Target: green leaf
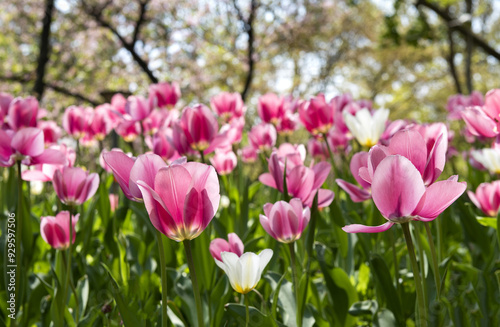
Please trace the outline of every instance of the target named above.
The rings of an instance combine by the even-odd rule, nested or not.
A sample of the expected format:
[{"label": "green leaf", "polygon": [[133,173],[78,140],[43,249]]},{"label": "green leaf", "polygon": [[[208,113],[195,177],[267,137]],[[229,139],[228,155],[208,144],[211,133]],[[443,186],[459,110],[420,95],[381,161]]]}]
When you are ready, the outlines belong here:
[{"label": "green leaf", "polygon": [[391,276],[389,269],[381,256],[377,254],[372,254],[371,259],[370,257],[371,270],[374,275],[376,283],[379,285],[378,289],[381,293],[382,297],[386,303],[388,308],[395,314],[396,320],[400,325],[404,325],[404,320],[402,308],[399,296],[393,283],[393,279]]},{"label": "green leaf", "polygon": [[353,316],[357,316],[368,315],[368,314],[373,315],[378,311],[378,303],[374,300],[367,300],[365,301],[355,302],[350,308],[348,312]]},{"label": "green leaf", "polygon": [[494,228],[496,231],[497,229],[497,222],[498,224],[497,218],[489,217],[481,217],[477,216],[476,218],[479,223],[484,226]]},{"label": "green leaf", "polygon": [[[275,325],[271,317],[263,315],[256,307],[249,306],[249,326],[262,327],[271,327]],[[246,321],[246,309],[244,305],[230,303],[226,305],[226,309],[229,315],[235,318],[237,322],[240,326],[244,326]]]}]

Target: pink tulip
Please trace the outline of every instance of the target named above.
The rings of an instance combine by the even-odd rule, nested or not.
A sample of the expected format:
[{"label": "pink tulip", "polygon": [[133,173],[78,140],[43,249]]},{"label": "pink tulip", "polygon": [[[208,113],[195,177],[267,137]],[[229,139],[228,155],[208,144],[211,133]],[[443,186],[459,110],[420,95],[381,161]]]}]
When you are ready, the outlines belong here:
[{"label": "pink tulip", "polygon": [[49,145],[55,143],[57,143],[62,133],[62,129],[58,126],[56,122],[52,121],[40,121],[38,124],[38,128],[39,128],[43,131],[44,137],[44,143],[45,145]]},{"label": "pink tulip", "polygon": [[118,124],[115,128],[116,133],[122,137],[126,142],[133,142],[141,132],[141,127],[139,122],[137,122],[124,120]]},{"label": "pink tulip", "polygon": [[137,183],[141,191],[151,222],[156,229],[168,237],[176,241],[191,240],[200,235],[214,217],[219,205],[220,198],[219,181],[215,169],[211,166],[195,162],[188,162],[181,164],[175,164],[159,169],[154,179],[154,185],[150,186],[147,182],[140,180]]},{"label": "pink tulip", "polygon": [[65,156],[57,150],[51,149],[45,149],[44,144],[44,137],[43,132],[41,129],[30,127],[25,127],[16,132],[9,130],[0,130],[0,166],[7,167],[11,166],[17,161],[21,161],[22,164],[27,165],[33,165],[45,163],[50,164],[65,164],[66,160]]},{"label": "pink tulip", "polygon": [[[326,134],[326,139],[329,144],[331,149],[334,153],[343,151],[347,149],[349,145],[349,141],[351,138],[349,134],[341,132],[336,126],[332,127]],[[326,149],[327,153],[328,158],[329,156],[328,149]]]},{"label": "pink tulip", "polygon": [[210,161],[216,170],[219,175],[227,175],[233,171],[237,164],[237,158],[235,153],[229,149],[230,150],[219,150],[215,151],[215,155],[210,159]]},{"label": "pink tulip", "polygon": [[294,198],[288,203],[284,201],[279,201],[274,204],[268,203],[264,205],[264,209],[265,215],[260,214],[260,222],[262,226],[267,233],[278,241],[284,243],[290,243],[299,239],[310,219],[310,211],[309,207],[303,208],[301,199]]},{"label": "pink tulip", "polygon": [[82,107],[70,106],[65,111],[63,115],[62,122],[64,130],[71,136],[77,139],[82,138],[87,132],[92,111],[92,109],[86,109]]},{"label": "pink tulip", "polygon": [[109,117],[112,123],[113,127],[115,127],[123,120],[123,116],[126,114],[125,110],[125,106],[127,101],[125,97],[121,94],[116,94],[112,96],[111,100],[110,107],[106,107],[109,109],[108,113],[108,117]]},{"label": "pink tulip", "polygon": [[277,133],[275,127],[270,124],[265,124],[263,123],[258,125],[254,126],[248,134],[248,138],[251,145],[256,149],[263,151],[267,151],[271,149],[275,145],[277,137]]},{"label": "pink tulip", "polygon": [[326,134],[333,125],[334,121],[335,107],[335,102],[326,102],[324,94],[320,94],[308,101],[304,101],[300,103],[298,111],[301,122],[312,135]]},{"label": "pink tulip", "polygon": [[485,97],[485,101],[484,105],[483,110],[489,117],[496,121],[500,120],[500,89],[493,89],[489,91],[488,91]]},{"label": "pink tulip", "polygon": [[366,200],[371,198],[371,185],[359,176],[359,169],[362,167],[368,167],[368,160],[369,156],[368,152],[359,152],[354,155],[351,160],[350,165],[350,169],[352,174],[354,178],[358,183],[361,187],[355,185],[345,181],[341,179],[336,179],[336,183],[348,194],[353,202],[362,202]]},{"label": "pink tulip", "polygon": [[72,148],[68,148],[66,145],[62,144],[60,145],[53,145],[48,148],[52,151],[52,150],[59,151],[66,159],[65,163],[59,164],[52,164],[46,163],[36,164],[31,167],[32,169],[26,170],[22,172],[22,179],[26,181],[39,181],[43,182],[52,181],[54,173],[58,170],[62,170],[66,166],[72,167],[74,165],[76,158],[76,153]]},{"label": "pink tulip", "polygon": [[307,150],[308,152],[315,161],[324,161],[328,159],[329,157],[329,153],[325,143],[323,141],[315,139],[316,138],[310,138],[307,145]]},{"label": "pink tulip", "polygon": [[156,154],[160,156],[164,161],[170,161],[175,160],[179,158],[179,156],[173,144],[173,132],[171,128],[162,128],[152,136],[152,141],[148,142],[152,151]]},{"label": "pink tulip", "polygon": [[13,97],[13,96],[7,93],[1,92],[0,93],[0,127],[3,125],[5,117],[7,117],[10,104],[14,98]]},{"label": "pink tulip", "polygon": [[37,123],[37,118],[39,106],[37,99],[31,96],[26,98],[21,98],[19,97],[14,99],[10,102],[7,117],[7,123],[9,124],[10,128],[16,131],[24,127],[36,127]]},{"label": "pink tulip", "polygon": [[239,258],[243,254],[244,250],[244,245],[240,238],[234,233],[228,233],[228,241],[221,238],[217,238],[211,241],[209,248],[210,252],[212,256],[215,260],[222,261],[221,256],[221,252],[228,252],[235,253]]},{"label": "pink tulip", "polygon": [[373,201],[383,216],[388,222],[379,226],[367,226],[356,224],[344,226],[343,230],[349,233],[374,233],[388,230],[395,223],[405,223],[412,220],[423,221],[432,221],[458,198],[466,190],[466,182],[458,182],[458,176],[452,176],[447,180],[434,183],[428,187],[425,186],[421,173],[409,159],[400,155],[391,155],[386,157],[376,166],[371,183]]},{"label": "pink tulip", "polygon": [[481,93],[477,91],[473,91],[470,96],[459,94],[454,95],[448,98],[448,100],[446,108],[449,112],[448,119],[452,120],[456,120],[461,118],[461,113],[465,108],[473,106],[484,106],[484,101],[483,97]]},{"label": "pink tulip", "polygon": [[174,117],[171,117],[170,113],[174,113],[172,116],[176,116],[175,115],[174,110],[170,111],[166,109],[154,109],[148,117],[145,118],[142,122],[143,133],[152,135],[156,133],[160,128],[166,127],[170,125],[170,120]]},{"label": "pink tulip", "polygon": [[[69,244],[70,234],[69,229],[70,211],[61,211],[55,216],[49,216],[41,217],[40,233],[44,241],[52,247],[58,250],[63,250],[69,248]],[[74,244],[76,238],[75,227],[79,219],[79,214],[72,217],[71,220],[73,232],[72,233],[72,244]]]},{"label": "pink tulip", "polygon": [[95,173],[90,174],[81,168],[77,167],[65,167],[61,170],[57,170],[54,174],[52,182],[55,191],[61,201],[66,204],[72,206],[81,205],[93,196],[96,192],[99,186],[99,176]]},{"label": "pink tulip", "polygon": [[246,163],[252,163],[256,161],[258,156],[257,154],[257,150],[250,145],[249,145],[242,148],[240,153],[242,161]]},{"label": "pink tulip", "polygon": [[108,113],[112,110],[111,105],[107,104],[102,104],[104,105],[97,106],[94,111],[88,127],[90,133],[95,140],[102,141],[110,133],[113,128],[113,122]]},{"label": "pink tulip", "polygon": [[344,93],[334,97],[331,101],[339,111],[343,111],[346,106],[350,104],[354,101],[351,94],[349,93]]},{"label": "pink tulip", "polygon": [[304,144],[296,145],[298,144],[293,145],[289,143],[283,143],[273,152],[276,152],[280,161],[284,165],[286,160],[287,170],[288,172],[296,166],[302,166],[306,158],[306,150]]},{"label": "pink tulip", "polygon": [[220,117],[222,117],[222,121],[229,122],[234,118],[238,118],[243,116],[246,110],[245,106],[240,94],[238,93],[221,92],[217,95],[212,97],[210,102],[212,110]]},{"label": "pink tulip", "polygon": [[499,132],[499,126],[497,122],[489,117],[485,112],[482,107],[476,107],[469,107],[460,112],[462,117],[466,124],[467,129],[472,135],[486,137],[495,137]]},{"label": "pink tulip", "polygon": [[[325,162],[321,162],[311,167],[298,165],[286,173],[286,177],[288,193],[293,197],[299,198],[305,206],[311,207],[316,193],[318,193],[318,207],[326,207],[333,201],[334,195],[332,190],[320,189],[327,178],[331,168],[329,163]],[[269,173],[260,174],[259,181],[263,184],[283,192],[283,187],[284,165],[280,160],[277,153],[273,153],[268,163]]]},{"label": "pink tulip", "polygon": [[490,183],[481,183],[476,190],[476,192],[468,191],[468,195],[472,202],[485,214],[490,217],[497,217],[500,206],[500,181],[494,181]]},{"label": "pink tulip", "polygon": [[151,108],[170,108],[176,105],[177,102],[181,96],[181,91],[178,83],[174,82],[170,83],[166,82],[160,82],[162,83],[153,84],[149,86],[149,101]]},{"label": "pink tulip", "polygon": [[211,143],[217,135],[218,131],[218,124],[215,116],[208,107],[199,104],[192,107],[188,107],[184,108],[182,115],[178,124],[184,135],[187,143],[193,150],[200,151],[204,151],[208,149]]},{"label": "pink tulip", "polygon": [[148,117],[151,112],[152,108],[149,103],[148,100],[141,96],[129,96],[125,105],[125,110],[126,114],[124,116],[125,120],[135,121],[133,122],[141,121],[147,117]]},{"label": "pink tulip", "polygon": [[272,93],[268,93],[258,98],[258,104],[257,111],[259,116],[264,123],[272,123],[273,125],[277,125],[284,113],[284,98]]}]

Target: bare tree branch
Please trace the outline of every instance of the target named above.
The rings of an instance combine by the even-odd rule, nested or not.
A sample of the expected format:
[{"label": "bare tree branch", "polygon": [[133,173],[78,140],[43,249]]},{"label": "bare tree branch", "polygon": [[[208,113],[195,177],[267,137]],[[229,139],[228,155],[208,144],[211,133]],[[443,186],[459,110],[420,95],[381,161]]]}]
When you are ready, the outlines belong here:
[{"label": "bare tree branch", "polygon": [[138,20],[137,20],[135,25],[133,41],[129,42],[120,34],[116,28],[111,25],[108,21],[106,21],[102,15],[102,11],[107,5],[106,3],[104,7],[97,8],[89,6],[82,0],[82,6],[85,11],[89,16],[93,17],[98,24],[103,27],[108,29],[110,32],[116,36],[122,45],[131,55],[144,72],[145,72],[152,83],[158,83],[158,79],[150,69],[149,70],[148,64],[137,52],[135,49],[135,45],[138,39],[139,32],[141,26],[144,21],[144,17],[148,0],[141,2],[141,12]]},{"label": "bare tree branch", "polygon": [[36,71],[36,79],[35,83],[33,87],[33,91],[36,95],[39,101],[43,96],[45,85],[44,80],[46,68],[46,65],[49,59],[51,50],[50,43],[50,31],[52,22],[52,18],[54,9],[54,0],[46,0],[45,10],[45,14],[43,20],[43,25],[39,43],[39,53],[37,66]]},{"label": "bare tree branch", "polygon": [[447,58],[448,63],[451,75],[452,75],[457,93],[462,94],[462,90],[460,80],[456,70],[455,61],[454,63],[455,53],[453,36],[452,32],[453,33],[451,29],[448,29],[448,33],[449,51]]},{"label": "bare tree branch", "polygon": [[[61,86],[50,82],[44,82],[44,87],[49,88],[58,93],[75,98],[88,103],[94,106],[98,105],[102,102],[90,98],[80,93],[72,91]],[[17,82],[25,84],[28,83],[33,82],[34,78],[28,74],[26,75],[12,75],[0,76],[0,80],[8,81]]]},{"label": "bare tree branch", "polygon": [[466,83],[468,94],[471,94],[473,90],[472,69],[472,57],[473,45],[474,41],[472,37],[472,30],[471,32],[472,25],[472,0],[466,0],[466,11],[469,15],[469,19],[466,23],[467,28],[468,32],[466,36],[466,54],[465,67]]},{"label": "bare tree branch", "polygon": [[140,6],[140,10],[139,17],[136,22],[135,26],[132,40],[132,44],[136,45],[140,31],[141,26],[145,21],[146,15],[145,15],[147,7],[149,0],[139,1]]},{"label": "bare tree branch", "polygon": [[423,6],[428,8],[432,10],[439,16],[447,23],[449,27],[461,33],[466,38],[469,33],[475,45],[482,49],[485,53],[492,56],[500,61],[500,53],[486,42],[481,37],[474,33],[468,28],[453,17],[445,10],[440,7],[434,3],[430,2],[426,0],[417,0],[414,6]]}]

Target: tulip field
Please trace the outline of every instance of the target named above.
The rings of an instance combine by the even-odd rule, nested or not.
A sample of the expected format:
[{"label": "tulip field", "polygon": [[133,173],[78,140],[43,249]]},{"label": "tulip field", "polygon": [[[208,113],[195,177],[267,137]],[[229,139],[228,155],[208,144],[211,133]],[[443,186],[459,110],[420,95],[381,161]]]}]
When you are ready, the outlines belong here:
[{"label": "tulip field", "polygon": [[207,104],[184,103],[177,82],[150,84],[148,93],[128,95],[115,94],[109,102],[94,107],[70,106],[59,114],[43,109],[35,97],[0,93],[0,234],[0,326],[199,326],[500,326],[500,224],[497,218],[500,206],[500,89],[449,97],[448,102],[435,104],[448,110],[448,120],[439,122],[391,119],[391,111],[345,93],[331,98],[318,94],[303,98],[266,93],[255,104],[245,103],[239,93],[219,92]]}]

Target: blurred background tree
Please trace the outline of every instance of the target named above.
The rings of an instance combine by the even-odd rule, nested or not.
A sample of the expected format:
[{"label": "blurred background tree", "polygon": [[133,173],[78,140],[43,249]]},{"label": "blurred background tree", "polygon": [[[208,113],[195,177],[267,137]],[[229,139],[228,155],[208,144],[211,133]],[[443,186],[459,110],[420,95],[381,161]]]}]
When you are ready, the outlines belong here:
[{"label": "blurred background tree", "polygon": [[182,88],[184,103],[197,102],[208,103],[210,97],[222,90],[241,92],[252,113],[259,95],[269,92],[307,97],[323,92],[329,97],[348,91],[356,98],[370,98],[378,105],[390,108],[392,118],[413,118],[425,121],[444,118],[446,99],[452,94],[460,92],[466,94],[474,90],[484,92],[498,86],[500,52],[500,3],[483,0],[333,0],[329,1],[311,0],[187,0],[173,1],[151,0],[5,0],[0,3],[0,90],[22,96],[36,94],[44,106],[56,114],[71,104],[95,105],[105,102],[116,92],[146,94],[148,85],[160,81],[178,81]]}]

